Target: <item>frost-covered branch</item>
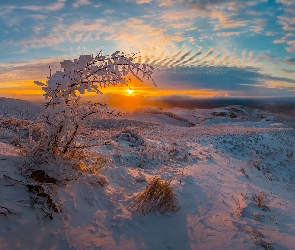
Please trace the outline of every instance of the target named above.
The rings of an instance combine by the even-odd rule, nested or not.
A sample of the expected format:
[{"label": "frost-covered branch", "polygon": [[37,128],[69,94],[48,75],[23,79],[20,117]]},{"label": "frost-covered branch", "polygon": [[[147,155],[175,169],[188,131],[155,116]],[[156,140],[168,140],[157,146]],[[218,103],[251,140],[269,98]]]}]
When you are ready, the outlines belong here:
[{"label": "frost-covered branch", "polygon": [[64,60],[61,64],[62,71],[58,71],[49,77],[46,83],[35,81],[35,84],[42,87],[45,93],[46,107],[44,134],[42,141],[42,147],[44,152],[49,153],[66,153],[74,143],[78,131],[84,119],[95,113],[103,113],[108,111],[108,107],[102,104],[80,103],[81,96],[87,91],[90,92],[101,93],[100,89],[104,87],[113,86],[120,84],[128,84],[131,80],[129,76],[131,75],[141,81],[146,78],[156,85],[152,77],[153,67],[147,64],[134,63],[134,56],[127,56],[121,52],[117,51],[111,55],[104,56],[101,52],[96,56],[88,55],[81,55],[78,59],[70,60]]}]

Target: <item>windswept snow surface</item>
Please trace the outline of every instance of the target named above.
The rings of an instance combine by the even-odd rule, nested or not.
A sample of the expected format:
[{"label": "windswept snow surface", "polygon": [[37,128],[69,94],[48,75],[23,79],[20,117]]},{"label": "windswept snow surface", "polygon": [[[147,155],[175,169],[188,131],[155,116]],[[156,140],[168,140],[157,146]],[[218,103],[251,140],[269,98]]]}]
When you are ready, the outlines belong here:
[{"label": "windswept snow surface", "polygon": [[[295,168],[294,153],[295,131],[290,125],[294,121],[289,116],[287,125],[283,120],[268,112],[233,106],[224,108],[211,110],[196,110],[172,109],[163,113],[142,111],[136,114],[126,113],[121,123],[116,118],[110,127],[103,123],[100,127],[98,120],[81,134],[80,141],[91,141],[94,146],[89,148],[91,152],[105,157],[106,161],[99,174],[106,176],[108,183],[103,186],[92,183],[92,175],[76,180],[65,180],[52,188],[55,200],[61,209],[57,212],[51,211],[52,217],[42,210],[42,206],[32,202],[36,198],[25,184],[37,181],[26,179],[21,173],[21,166],[26,159],[22,152],[28,140],[23,134],[20,142],[14,145],[11,139],[0,137],[0,249],[7,249],[294,249],[295,221]],[[158,176],[165,180],[170,181],[178,198],[179,211],[162,214],[153,211],[145,216],[135,211],[136,198],[153,176]],[[17,138],[19,130],[8,130]],[[0,129],[4,135],[7,127]],[[167,117],[168,112],[174,114]]]}]

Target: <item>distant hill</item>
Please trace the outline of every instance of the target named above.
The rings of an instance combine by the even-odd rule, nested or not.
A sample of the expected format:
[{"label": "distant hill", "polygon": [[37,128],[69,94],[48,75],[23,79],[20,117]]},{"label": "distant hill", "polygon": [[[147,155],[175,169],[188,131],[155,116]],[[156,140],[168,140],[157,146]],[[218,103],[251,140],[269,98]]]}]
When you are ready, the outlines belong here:
[{"label": "distant hill", "polygon": [[266,110],[272,112],[289,115],[295,116],[295,98],[287,97],[289,98],[263,98],[259,99],[253,98],[227,98],[195,99],[172,99],[168,98],[160,101],[169,107],[177,107],[191,109],[209,109],[222,107],[234,105],[240,105],[258,109]]},{"label": "distant hill", "polygon": [[17,99],[15,99],[0,97],[0,117],[9,118],[15,118],[25,120],[34,120],[38,118],[42,113],[44,111],[44,107],[40,104],[28,101]]}]

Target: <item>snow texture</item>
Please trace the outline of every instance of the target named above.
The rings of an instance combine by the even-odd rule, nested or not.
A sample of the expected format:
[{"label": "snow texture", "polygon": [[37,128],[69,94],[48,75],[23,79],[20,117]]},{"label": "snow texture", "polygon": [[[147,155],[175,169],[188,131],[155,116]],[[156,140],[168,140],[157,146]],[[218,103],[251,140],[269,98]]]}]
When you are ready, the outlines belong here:
[{"label": "snow texture", "polygon": [[[44,173],[40,170],[28,180],[21,172],[21,168],[27,160],[24,151],[33,143],[25,126],[38,126],[33,123],[34,105],[27,105],[24,110],[18,100],[1,98],[1,109],[7,106],[5,117],[1,117],[0,136],[0,243],[1,249],[294,249],[295,222],[294,203],[295,184],[294,145],[295,141],[294,118],[281,116],[240,106],[233,106],[210,110],[197,110],[175,109],[153,112],[144,109],[135,113],[126,113],[119,119],[109,119],[105,123],[98,119],[83,130],[79,137],[80,142],[87,141],[91,143],[87,151],[104,159],[102,166],[93,174],[88,173],[73,179],[65,179],[46,183],[40,181],[40,174],[50,182]],[[155,176],[170,182],[178,199],[179,210],[162,214],[152,211],[144,216],[135,211],[136,198],[145,189],[146,183]],[[108,183],[101,185],[95,181],[98,174],[105,177]],[[37,138],[37,128],[32,135]]]}]

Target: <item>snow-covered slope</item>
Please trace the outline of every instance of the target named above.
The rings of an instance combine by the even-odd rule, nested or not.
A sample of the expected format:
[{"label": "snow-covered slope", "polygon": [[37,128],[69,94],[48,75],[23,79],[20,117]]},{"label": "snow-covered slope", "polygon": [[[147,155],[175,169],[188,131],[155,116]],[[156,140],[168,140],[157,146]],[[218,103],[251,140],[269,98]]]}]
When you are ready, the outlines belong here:
[{"label": "snow-covered slope", "polygon": [[[95,181],[95,174],[85,174],[71,180],[68,178],[48,186],[52,195],[45,198],[59,208],[45,206],[31,186],[32,182],[42,185],[36,180],[26,179],[19,170],[26,158],[22,154],[28,139],[24,134],[19,143],[13,145],[9,140],[0,138],[0,249],[290,249],[294,248],[295,222],[295,158],[294,153],[295,131],[290,125],[293,120],[289,117],[286,125],[283,118],[264,111],[232,106],[212,110],[195,110],[175,109],[153,112],[146,110],[132,114],[128,113],[119,120],[94,121],[91,127],[83,131],[80,139],[90,141],[94,146],[88,149],[89,154],[99,155],[104,160],[98,174],[105,177],[109,184],[101,185]],[[152,212],[144,215],[135,211],[136,198],[154,175],[170,182],[178,199],[179,210],[163,214]],[[17,138],[19,130],[10,130]],[[3,134],[7,129],[8,125],[0,128]]]},{"label": "snow-covered slope", "polygon": [[21,119],[26,120],[33,120],[37,119],[44,110],[44,109],[41,104],[39,104],[31,102],[18,99],[15,99],[0,97],[0,117],[13,118]]}]

